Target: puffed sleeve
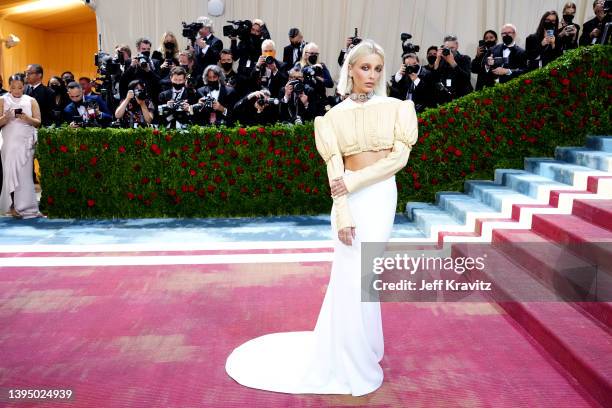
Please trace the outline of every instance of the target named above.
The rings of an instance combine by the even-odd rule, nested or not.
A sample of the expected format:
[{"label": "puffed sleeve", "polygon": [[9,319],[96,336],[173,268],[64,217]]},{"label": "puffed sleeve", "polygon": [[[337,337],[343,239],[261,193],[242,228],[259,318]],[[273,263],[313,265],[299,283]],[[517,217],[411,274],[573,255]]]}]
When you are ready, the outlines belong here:
[{"label": "puffed sleeve", "polygon": [[[314,126],[316,147],[327,166],[327,172],[329,181],[344,176],[344,165],[341,152],[340,152],[333,130],[327,122],[327,119],[322,116],[315,117]],[[348,207],[347,194],[333,198],[335,209],[335,221],[336,230],[338,231],[346,227],[355,227]]]},{"label": "puffed sleeve", "polygon": [[398,103],[395,119],[394,132],[394,143],[391,152],[384,158],[379,160],[373,164],[355,172],[345,175],[344,182],[346,187],[349,192],[354,192],[360,189],[390,177],[406,166],[412,147],[416,143],[418,136],[418,122],[414,105],[411,99]]}]

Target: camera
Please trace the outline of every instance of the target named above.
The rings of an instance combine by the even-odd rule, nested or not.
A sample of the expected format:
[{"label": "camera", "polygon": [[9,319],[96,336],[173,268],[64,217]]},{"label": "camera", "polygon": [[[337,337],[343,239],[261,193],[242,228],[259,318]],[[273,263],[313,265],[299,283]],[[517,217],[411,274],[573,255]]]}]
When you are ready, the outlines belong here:
[{"label": "camera", "polygon": [[266,98],[262,96],[257,99],[257,103],[261,106],[272,105],[278,105],[280,104],[280,100],[277,98],[268,98],[266,101]]},{"label": "camera", "polygon": [[417,65],[405,65],[404,63],[405,68],[405,72],[407,75],[411,74],[415,74],[418,73],[419,69],[419,66]]},{"label": "camera", "polygon": [[142,69],[146,68],[149,64],[149,58],[145,55],[141,53],[140,53],[134,58],[137,59],[139,65]]},{"label": "camera", "polygon": [[350,37],[351,39],[351,44],[354,46],[358,45],[362,40],[359,36],[358,38],[358,27],[354,28],[354,36]]},{"label": "camera", "polygon": [[183,21],[182,24],[183,29],[182,30],[182,36],[188,39],[193,43],[199,31],[203,26],[203,24],[201,23],[195,22],[188,24]]},{"label": "camera", "polygon": [[305,90],[304,84],[299,80],[292,80],[287,83],[288,86],[293,86],[293,93],[299,95],[303,94]]},{"label": "camera", "polygon": [[415,45],[407,40],[409,40],[412,38],[412,35],[408,33],[402,33],[400,34],[400,38],[402,45],[402,49],[404,54],[409,53],[418,53],[420,49],[420,45]]},{"label": "camera", "polygon": [[451,54],[451,50],[449,48],[445,47],[443,47],[442,51],[442,55],[445,56],[449,56]]},{"label": "camera", "polygon": [[135,89],[134,92],[135,97],[140,100],[145,100],[149,97],[148,96],[145,89]]},{"label": "camera", "polygon": [[315,77],[319,76],[323,76],[323,73],[321,68],[317,66],[318,67],[309,66],[305,66],[302,70],[303,75],[304,79],[304,83],[310,84],[314,87],[317,83],[317,81]]},{"label": "camera", "polygon": [[252,22],[249,20],[228,20],[228,22],[232,24],[223,26],[223,35],[227,37],[239,37],[241,40],[246,38],[249,36],[252,26]]},{"label": "camera", "polygon": [[111,75],[116,75],[120,70],[120,61],[118,57],[116,58],[111,57],[108,53],[102,52],[100,51],[94,55],[94,63],[98,69],[100,75],[104,76]]},{"label": "camera", "polygon": [[215,99],[212,95],[208,94],[206,96],[202,98],[202,102],[192,105],[192,110],[195,112],[212,111],[213,109],[213,105],[216,100]]},{"label": "camera", "polygon": [[269,65],[274,63],[275,59],[275,58],[269,55],[267,56],[266,56],[265,60],[265,64]]}]

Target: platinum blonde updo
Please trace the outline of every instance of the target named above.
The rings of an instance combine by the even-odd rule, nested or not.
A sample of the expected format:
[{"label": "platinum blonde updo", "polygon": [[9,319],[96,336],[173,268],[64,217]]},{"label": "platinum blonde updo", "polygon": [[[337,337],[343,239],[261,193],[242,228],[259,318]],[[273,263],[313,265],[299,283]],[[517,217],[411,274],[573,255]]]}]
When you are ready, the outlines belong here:
[{"label": "platinum blonde updo", "polygon": [[339,80],[337,87],[337,92],[341,95],[347,95],[352,93],[353,81],[349,74],[349,66],[354,66],[359,59],[370,54],[376,54],[380,56],[383,62],[383,70],[374,90],[374,95],[386,96],[387,92],[386,88],[385,57],[383,48],[371,39],[365,39],[353,48],[350,51],[346,57],[341,70]]}]

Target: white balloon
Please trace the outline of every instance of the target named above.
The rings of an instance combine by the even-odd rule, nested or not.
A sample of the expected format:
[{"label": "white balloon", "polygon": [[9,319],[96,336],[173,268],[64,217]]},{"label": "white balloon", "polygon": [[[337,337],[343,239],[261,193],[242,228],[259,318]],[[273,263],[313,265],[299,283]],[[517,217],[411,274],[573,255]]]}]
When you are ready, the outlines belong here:
[{"label": "white balloon", "polygon": [[216,17],[221,16],[224,12],[224,1],[222,0],[209,0],[208,3],[208,15]]}]

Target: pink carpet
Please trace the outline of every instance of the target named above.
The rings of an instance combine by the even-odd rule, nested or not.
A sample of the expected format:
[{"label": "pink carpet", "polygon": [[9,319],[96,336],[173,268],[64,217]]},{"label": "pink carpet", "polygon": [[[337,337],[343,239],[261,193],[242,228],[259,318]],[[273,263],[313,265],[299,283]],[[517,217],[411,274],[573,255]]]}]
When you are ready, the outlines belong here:
[{"label": "pink carpet", "polygon": [[0,388],[6,396],[6,388],[71,388],[76,395],[70,403],[49,402],[41,403],[11,402],[0,399],[0,406],[15,407],[321,407],[371,406],[376,407],[582,407],[594,406],[531,339],[494,303],[383,303],[383,315],[386,351],[382,363],[386,380],[379,390],[364,397],[301,395],[290,395],[250,389],[239,385],[226,375],[224,368],[225,359],[232,349],[248,339],[271,332],[309,330],[314,327],[329,275],[330,263],[313,263],[124,267],[0,268]]}]

